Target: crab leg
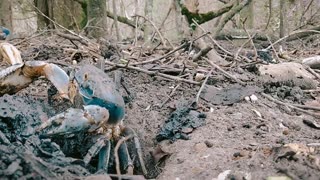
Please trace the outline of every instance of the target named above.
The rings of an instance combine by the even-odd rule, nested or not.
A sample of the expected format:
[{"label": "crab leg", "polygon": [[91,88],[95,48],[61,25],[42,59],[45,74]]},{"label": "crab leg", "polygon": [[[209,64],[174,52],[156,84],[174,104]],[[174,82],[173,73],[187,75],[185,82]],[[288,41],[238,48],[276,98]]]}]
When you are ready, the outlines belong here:
[{"label": "crab leg", "polygon": [[133,168],[134,170],[133,162],[131,158],[128,150],[127,144],[126,142],[122,142],[124,143],[120,146],[119,151],[119,155],[121,163],[120,164],[122,165],[122,169],[126,170],[126,174],[129,175],[133,175]]},{"label": "crab leg", "polygon": [[103,170],[106,174],[108,171],[108,167],[110,156],[111,149],[111,145],[110,141],[107,141],[106,145],[101,149],[99,153],[98,170]]},{"label": "crab leg", "polygon": [[128,134],[126,135],[128,136],[132,135],[133,137],[134,142],[136,150],[138,155],[139,161],[143,174],[146,175],[148,174],[143,158],[141,145],[138,137],[136,134],[136,133],[133,129],[126,127],[121,127],[124,134]]},{"label": "crab leg", "polygon": [[[105,140],[106,141],[110,141],[105,139],[107,138],[105,137],[101,137],[103,138],[99,138],[95,144],[89,149],[87,154],[85,155],[84,160],[85,166],[87,166],[91,160],[92,158],[92,157],[96,156],[100,151],[101,153],[101,149],[106,146]],[[100,157],[99,160],[100,162]]]},{"label": "crab leg", "polygon": [[82,131],[94,131],[100,128],[100,124],[102,124],[108,119],[109,115],[108,110],[102,107],[94,105],[87,105],[89,106],[84,106],[84,110],[78,109],[70,108],[65,112],[59,114],[50,118],[49,120],[45,122],[39,127],[38,131],[46,131],[40,136],[45,137],[74,134]]}]

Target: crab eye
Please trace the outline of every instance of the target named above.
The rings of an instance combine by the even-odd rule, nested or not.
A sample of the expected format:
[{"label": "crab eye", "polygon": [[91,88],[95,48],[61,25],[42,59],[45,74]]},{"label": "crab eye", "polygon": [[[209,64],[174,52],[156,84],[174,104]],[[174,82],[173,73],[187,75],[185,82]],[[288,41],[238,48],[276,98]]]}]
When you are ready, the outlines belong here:
[{"label": "crab eye", "polygon": [[84,75],[84,81],[87,81],[88,79],[88,74],[86,72]]}]

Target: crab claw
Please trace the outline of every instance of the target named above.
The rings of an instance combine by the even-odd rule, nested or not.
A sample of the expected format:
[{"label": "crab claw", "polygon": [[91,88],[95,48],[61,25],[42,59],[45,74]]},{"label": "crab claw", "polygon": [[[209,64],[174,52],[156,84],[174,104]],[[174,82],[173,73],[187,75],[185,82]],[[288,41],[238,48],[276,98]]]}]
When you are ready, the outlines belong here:
[{"label": "crab claw", "polygon": [[65,71],[63,70],[58,66],[54,64],[51,64],[40,61],[30,61],[25,63],[25,67],[24,71],[27,76],[29,77],[36,78],[42,75],[44,76],[51,81],[52,84],[56,87],[60,94],[60,96],[66,99],[69,99],[68,94],[68,90],[69,78]]},{"label": "crab claw", "polygon": [[52,117],[47,121],[40,125],[38,131],[46,132],[40,136],[42,137],[46,137],[64,135],[71,135],[78,132],[83,131],[91,131],[99,129],[109,119],[109,114],[108,110],[102,107],[94,105],[90,105],[88,106],[84,106],[84,110],[71,108],[67,110],[67,111]]},{"label": "crab claw", "polygon": [[2,55],[2,57],[6,62],[12,65],[17,64],[22,64],[23,62],[22,60],[20,51],[14,46],[6,42],[2,42],[4,43],[0,43],[0,59]]},{"label": "crab claw", "polygon": [[26,87],[35,79],[41,76],[45,76],[46,78],[50,80],[57,89],[62,97],[68,99],[68,90],[69,78],[65,71],[64,72],[61,68],[54,64],[50,64],[45,62],[39,61],[29,61],[25,63],[18,63],[11,66],[1,71],[0,72],[0,95],[7,94],[13,94]]}]

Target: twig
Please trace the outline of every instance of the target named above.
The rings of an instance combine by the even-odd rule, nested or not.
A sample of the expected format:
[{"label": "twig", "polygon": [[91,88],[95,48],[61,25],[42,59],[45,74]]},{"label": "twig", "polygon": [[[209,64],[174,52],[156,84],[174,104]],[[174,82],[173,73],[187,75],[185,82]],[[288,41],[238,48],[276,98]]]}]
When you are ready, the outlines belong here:
[{"label": "twig", "polygon": [[44,31],[42,32],[41,32],[35,35],[31,36],[27,38],[25,38],[22,40],[18,42],[13,44],[15,46],[16,46],[29,40],[42,35],[47,32],[49,31]]},{"label": "twig", "polygon": [[310,8],[312,4],[314,1],[315,0],[310,0],[310,1],[307,6],[305,10],[302,12],[299,22],[299,26],[301,26],[303,19],[303,18],[306,13]]},{"label": "twig", "polygon": [[209,33],[205,33],[187,43],[183,43],[183,44],[177,47],[171,51],[164,55],[160,57],[149,60],[144,61],[130,64],[131,65],[141,65],[150,63],[155,62],[168,57],[172,54],[179,50],[183,49],[185,47],[190,43],[195,41],[201,38],[207,34]]},{"label": "twig", "polygon": [[87,46],[89,45],[87,41],[84,40],[84,39],[77,36],[75,36],[59,32],[56,33],[56,34],[61,37],[65,38],[66,39],[78,41],[82,44],[86,46]]},{"label": "twig", "polygon": [[269,42],[272,48],[272,50],[273,50],[275,55],[277,59],[277,62],[280,62],[280,57],[279,59],[278,53],[272,44],[270,37],[267,35],[266,35]]},{"label": "twig", "polygon": [[157,28],[157,26],[149,19],[148,18],[141,15],[136,15],[134,16],[140,17],[144,19],[150,23],[152,25],[159,36],[163,45],[166,46],[166,44],[164,39],[162,35],[159,30],[159,28]]},{"label": "twig", "polygon": [[320,107],[310,106],[297,104],[293,104],[293,106],[304,109],[307,109],[320,111]]},{"label": "twig", "polygon": [[162,56],[152,59],[140,62],[129,64],[132,65],[141,65],[150,63],[155,62],[168,57],[172,54],[179,50],[183,49],[188,43],[183,43],[183,44],[177,47],[173,50]]},{"label": "twig", "polygon": [[239,12],[246,6],[250,4],[253,1],[251,0],[245,0],[241,2],[237,5],[235,3],[234,6],[227,12],[225,14],[215,29],[213,33],[213,37],[216,37],[224,27],[226,23],[230,20]]},{"label": "twig", "polygon": [[232,79],[238,83],[242,85],[245,85],[245,83],[235,77],[221,68],[221,67],[215,64],[211,61],[208,59],[204,57],[203,57],[212,67],[217,69],[221,72],[228,77]]},{"label": "twig", "polygon": [[282,102],[264,93],[261,93],[262,96],[270,100],[271,101],[281,105],[286,106],[290,108],[304,113],[315,117],[320,118],[320,114],[315,113],[307,111],[307,110],[302,109],[298,107],[296,107],[292,105]]},{"label": "twig", "polygon": [[200,83],[195,81],[190,80],[181,78],[157,72],[145,70],[140,68],[128,65],[129,66],[127,66],[123,64],[116,64],[109,61],[104,62],[109,65],[113,66],[112,69],[115,68],[125,68],[131,70],[133,70],[145,73],[149,75],[159,76],[173,80],[188,83],[198,85],[200,85]]},{"label": "twig", "polygon": [[205,33],[207,33],[206,36],[211,40],[214,45],[215,45],[221,50],[225,53],[233,57],[235,57],[234,54],[230,52],[224,48],[210,35],[211,33],[206,30],[193,19],[193,21],[196,25],[198,27]]},{"label": "twig", "polygon": [[195,103],[198,104],[199,99],[200,95],[203,90],[205,86],[207,81],[208,81],[208,79],[212,73],[214,69],[215,68],[211,68],[211,69],[208,73],[199,90],[197,94]]},{"label": "twig", "polygon": [[70,33],[71,34],[72,34],[78,37],[87,41],[88,41],[88,40],[80,35],[77,34],[61,25],[56,22],[46,15],[40,10],[35,6],[32,4],[31,4],[33,7],[34,8],[44,17],[50,21],[54,24],[58,26],[64,30]]},{"label": "twig", "polygon": [[[134,135],[131,135],[127,136],[123,138],[120,139],[117,143],[114,149],[114,153],[116,166],[116,171],[118,176],[121,175],[120,166],[118,151],[121,145],[121,144],[130,139],[134,137]],[[121,179],[120,176],[119,178]]]},{"label": "twig", "polygon": [[320,92],[320,89],[313,89],[309,90],[302,90],[303,92],[308,93]]},{"label": "twig", "polygon": [[257,50],[253,41],[253,37],[256,35],[252,36],[250,34],[245,27],[245,23],[246,19],[242,22],[242,25],[243,29],[248,36],[249,38],[249,40],[254,49],[255,55],[254,60],[257,60],[258,56],[258,54]]},{"label": "twig", "polygon": [[182,83],[177,84],[176,86],[171,92],[168,97],[159,107],[161,108],[171,99],[171,95],[172,97],[173,95],[178,88],[181,84]]},{"label": "twig", "polygon": [[299,30],[301,31],[297,31],[290,33],[290,34],[283,37],[276,41],[272,44],[270,45],[266,48],[267,50],[271,48],[273,46],[292,36],[296,35],[300,33],[308,33],[306,32],[315,33],[320,33],[320,31],[314,30]]},{"label": "twig", "polygon": [[250,39],[249,39],[243,43],[237,51],[234,57],[237,61],[238,58],[240,53],[244,47],[244,46],[250,42]]},{"label": "twig", "polygon": [[308,66],[304,66],[306,70],[307,70],[319,80],[320,80],[320,75],[317,73],[312,69]]}]

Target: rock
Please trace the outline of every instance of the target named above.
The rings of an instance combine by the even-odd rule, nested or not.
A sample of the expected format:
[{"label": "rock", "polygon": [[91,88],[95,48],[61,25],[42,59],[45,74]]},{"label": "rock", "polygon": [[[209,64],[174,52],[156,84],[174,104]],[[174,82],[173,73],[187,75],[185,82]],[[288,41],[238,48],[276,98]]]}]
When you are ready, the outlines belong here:
[{"label": "rock", "polygon": [[207,140],[203,143],[205,143],[208,148],[214,147],[212,146],[214,145],[211,141]]},{"label": "rock", "polygon": [[292,62],[287,62],[285,63],[277,64],[261,65],[259,68],[259,72],[262,78],[262,81],[267,84],[272,84],[281,85],[292,86],[290,87],[298,86],[302,89],[315,89],[319,83],[316,81],[314,76],[306,70],[304,68],[301,64]]},{"label": "rock", "polygon": [[207,145],[204,143],[203,142],[195,144],[194,149],[196,152],[202,152],[207,149]]}]

